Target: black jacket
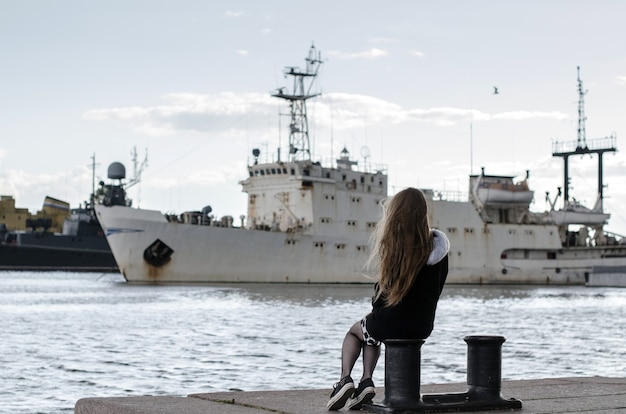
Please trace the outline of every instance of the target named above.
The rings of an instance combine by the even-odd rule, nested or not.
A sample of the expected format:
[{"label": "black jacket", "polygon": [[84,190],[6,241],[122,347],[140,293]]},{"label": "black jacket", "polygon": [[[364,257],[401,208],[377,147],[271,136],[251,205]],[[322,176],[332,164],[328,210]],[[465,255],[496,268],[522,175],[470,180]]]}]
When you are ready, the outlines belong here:
[{"label": "black jacket", "polygon": [[436,307],[448,273],[448,259],[449,241],[443,232],[433,229],[434,239],[434,247],[427,262],[418,273],[411,288],[401,302],[394,306],[389,307],[385,306],[384,298],[380,297],[373,302],[373,310],[367,317],[366,325],[368,333],[377,340],[382,341],[389,339],[424,339],[428,337],[433,329]]}]

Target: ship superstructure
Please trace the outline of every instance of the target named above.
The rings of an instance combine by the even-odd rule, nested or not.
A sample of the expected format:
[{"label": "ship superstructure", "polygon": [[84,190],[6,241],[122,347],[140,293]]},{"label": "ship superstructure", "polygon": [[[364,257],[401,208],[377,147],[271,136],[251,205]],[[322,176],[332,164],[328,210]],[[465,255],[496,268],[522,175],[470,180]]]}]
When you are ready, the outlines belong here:
[{"label": "ship superstructure", "polygon": [[247,167],[248,177],[240,182],[243,191],[248,194],[247,216],[241,218],[241,226],[230,216],[218,218],[212,216],[210,205],[198,212],[187,212],[177,216],[165,216],[158,212],[115,206],[99,207],[98,212],[121,270],[127,280],[139,282],[221,282],[236,281],[259,282],[344,283],[370,282],[363,273],[369,250],[369,237],[381,214],[380,203],[387,195],[386,167],[360,168],[345,147],[332,167],[313,160],[309,139],[307,101],[320,94],[312,91],[322,60],[315,47],[311,45],[304,69],[288,66],[283,73],[293,80],[293,89],[281,88],[272,95],[285,101],[289,109],[289,138],[286,161],[281,160],[280,147],[275,162],[259,162],[260,150],[253,149],[253,163]]}]

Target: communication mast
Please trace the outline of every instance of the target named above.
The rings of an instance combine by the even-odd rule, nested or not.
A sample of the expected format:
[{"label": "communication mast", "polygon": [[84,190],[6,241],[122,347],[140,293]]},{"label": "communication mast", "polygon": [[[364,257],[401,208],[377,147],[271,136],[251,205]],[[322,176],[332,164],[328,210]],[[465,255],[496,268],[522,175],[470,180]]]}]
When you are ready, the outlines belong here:
[{"label": "communication mast", "polygon": [[306,101],[321,94],[317,93],[312,94],[311,90],[317,76],[319,68],[322,62],[321,57],[321,53],[317,52],[314,45],[311,45],[307,59],[305,57],[306,65],[305,70],[295,67],[286,67],[283,73],[285,77],[289,76],[293,76],[293,86],[290,94],[284,86],[271,96],[284,99],[288,101],[290,110],[289,137],[289,161],[304,160],[310,160],[311,156]]},{"label": "communication mast", "polygon": [[582,81],[580,78],[580,68],[578,65],[578,92],[579,96],[578,107],[578,126],[577,141],[575,147],[572,142],[557,142],[553,143],[553,156],[564,158],[564,182],[563,186],[564,190],[564,208],[568,207],[569,199],[570,180],[568,166],[568,159],[570,155],[598,154],[599,159],[598,170],[598,201],[595,210],[603,212],[603,191],[604,187],[603,180],[603,154],[606,152],[616,152],[616,138],[615,134],[602,138],[592,140],[587,145],[585,125],[586,118],[584,112],[584,95],[588,92],[583,90]]},{"label": "communication mast", "polygon": [[588,92],[583,89],[582,79],[581,81],[580,76],[580,68],[581,67],[577,66],[579,99],[578,102],[578,118],[577,141],[577,149],[587,149],[586,138],[586,129],[585,127],[586,117],[584,113],[584,95]]}]

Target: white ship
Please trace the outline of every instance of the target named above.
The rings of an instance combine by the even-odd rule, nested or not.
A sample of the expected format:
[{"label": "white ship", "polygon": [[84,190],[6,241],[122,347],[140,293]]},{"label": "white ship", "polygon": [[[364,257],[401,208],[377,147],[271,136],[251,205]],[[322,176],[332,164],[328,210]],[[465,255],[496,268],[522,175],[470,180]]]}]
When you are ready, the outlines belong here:
[{"label": "white ship", "polygon": [[[310,158],[306,101],[316,95],[310,92],[322,60],[312,46],[304,70],[291,66],[284,73],[294,78],[294,86],[290,94],[283,88],[273,95],[289,102],[291,116],[288,160],[265,163],[258,162],[259,150],[253,150],[254,162],[248,168],[248,177],[239,183],[248,197],[248,211],[238,227],[232,217],[213,218],[209,207],[197,212],[184,213],[179,217],[167,216],[158,211],[138,209],[102,202],[96,210],[120,270],[129,283],[151,283],[271,282],[278,283],[371,283],[372,279],[364,276],[364,265],[370,252],[369,237],[380,216],[380,203],[387,195],[387,176],[385,167],[360,168],[345,148],[334,166],[325,167]],[[446,232],[451,242],[448,283],[584,284],[597,269],[626,269],[626,246],[620,237],[608,237],[601,225],[590,228],[584,223],[556,223],[553,212],[534,213],[528,210],[533,194],[528,185],[528,173],[523,183],[515,183],[511,176],[489,176],[482,174],[470,176],[469,196],[462,200],[424,189],[429,204],[431,225]],[[123,191],[124,181],[117,175],[118,181],[104,187],[103,194]],[[571,231],[573,224],[583,224]]]}]

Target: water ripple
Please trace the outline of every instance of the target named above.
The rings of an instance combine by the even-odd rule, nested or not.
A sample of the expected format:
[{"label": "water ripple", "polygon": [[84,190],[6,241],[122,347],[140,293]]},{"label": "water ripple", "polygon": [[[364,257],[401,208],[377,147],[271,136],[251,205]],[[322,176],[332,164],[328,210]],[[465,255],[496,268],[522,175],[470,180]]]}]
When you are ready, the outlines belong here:
[{"label": "water ripple", "polygon": [[[160,395],[185,395],[189,393],[238,390],[326,388],[339,378],[341,341],[347,328],[370,309],[372,290],[367,286],[245,285],[182,286],[135,286],[124,284],[119,276],[65,273],[0,272],[0,331],[3,335],[0,344],[0,413],[71,413],[76,399],[93,396]],[[626,327],[626,289],[567,287],[446,287],[439,305],[435,330],[422,349],[422,383],[466,381],[466,346],[462,337],[471,334],[499,334],[508,338],[503,347],[502,379],[522,379],[581,375],[626,376],[626,350],[622,337]],[[374,379],[379,384],[383,383],[384,361],[382,357]],[[361,374],[358,363],[354,375]]]}]

